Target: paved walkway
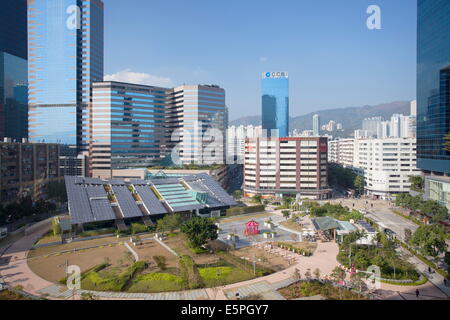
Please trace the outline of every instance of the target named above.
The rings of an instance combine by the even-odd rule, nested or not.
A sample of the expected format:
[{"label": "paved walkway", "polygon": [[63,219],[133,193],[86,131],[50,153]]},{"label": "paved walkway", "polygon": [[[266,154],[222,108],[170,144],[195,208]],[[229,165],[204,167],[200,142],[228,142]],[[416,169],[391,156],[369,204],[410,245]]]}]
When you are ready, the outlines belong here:
[{"label": "paved walkway", "polygon": [[41,238],[48,230],[48,227],[44,226],[37,230],[32,234],[23,237],[16,242],[12,244],[0,258],[0,275],[7,284],[12,287],[21,286],[23,290],[33,295],[39,295],[38,291],[53,284],[39,277],[35,274],[32,271],[28,266],[27,261],[27,254],[29,250],[37,240]]}]

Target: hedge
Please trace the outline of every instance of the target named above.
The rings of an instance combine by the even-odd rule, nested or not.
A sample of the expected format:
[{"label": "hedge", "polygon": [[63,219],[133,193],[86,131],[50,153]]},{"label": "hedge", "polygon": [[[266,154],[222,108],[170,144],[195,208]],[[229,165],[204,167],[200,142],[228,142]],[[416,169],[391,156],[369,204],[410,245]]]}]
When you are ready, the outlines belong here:
[{"label": "hedge", "polygon": [[226,211],[226,216],[233,216],[247,214],[253,213],[264,212],[265,210],[265,206],[263,205],[254,205],[256,206],[237,207],[231,208]]}]

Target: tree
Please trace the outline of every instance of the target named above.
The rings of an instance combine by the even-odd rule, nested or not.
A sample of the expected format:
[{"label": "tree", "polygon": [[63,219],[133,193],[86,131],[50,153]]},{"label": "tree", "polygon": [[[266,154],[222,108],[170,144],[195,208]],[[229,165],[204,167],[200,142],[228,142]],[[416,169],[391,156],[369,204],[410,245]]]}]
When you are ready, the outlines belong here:
[{"label": "tree", "polygon": [[436,223],[447,219],[448,215],[448,209],[445,207],[441,205],[436,201],[432,200],[427,200],[429,201],[425,201],[420,204],[419,209],[421,213],[431,217],[434,223]]},{"label": "tree", "polygon": [[327,213],[327,212],[326,208],[320,207],[312,207],[310,210],[310,214],[314,217],[322,217],[326,215]]},{"label": "tree", "polygon": [[339,285],[339,293],[342,300],[341,291],[341,286],[340,288],[341,283],[345,280],[346,276],[346,274],[345,270],[344,270],[339,267],[335,267],[330,275],[332,280],[337,284]]},{"label": "tree", "polygon": [[308,268],[306,272],[305,273],[305,277],[308,281],[312,279],[312,276],[311,269]]},{"label": "tree", "polygon": [[359,196],[360,195],[364,193],[365,183],[364,178],[361,176],[357,175],[355,178],[354,183],[355,188]]},{"label": "tree", "polygon": [[67,194],[66,189],[65,182],[49,182],[47,185],[47,195],[49,199],[57,200],[58,201],[62,203],[67,202]]},{"label": "tree", "polygon": [[210,240],[214,240],[218,238],[218,227],[211,218],[206,218],[196,217],[186,222],[186,223],[181,226],[181,230],[188,238],[191,245],[195,248],[200,248]]},{"label": "tree", "polygon": [[412,231],[409,229],[405,228],[404,231],[405,242],[409,243],[411,239],[412,235]]},{"label": "tree", "polygon": [[254,203],[261,204],[262,204],[262,196],[260,195],[255,195],[252,199]]},{"label": "tree", "polygon": [[411,176],[409,177],[409,181],[411,184],[411,190],[418,192],[423,192],[424,186],[424,178],[420,176]]},{"label": "tree", "polygon": [[412,237],[411,240],[411,244],[418,247],[421,253],[433,257],[437,257],[442,253],[446,252],[447,246],[445,240],[445,232],[443,226],[435,224],[436,225],[424,226],[419,227]]},{"label": "tree", "polygon": [[244,194],[242,190],[235,190],[233,193],[234,198],[237,200],[241,200]]},{"label": "tree", "polygon": [[172,233],[182,225],[182,220],[181,215],[177,214],[173,214],[169,215],[166,215],[161,219],[157,221],[157,230],[160,231],[169,231]]},{"label": "tree", "polygon": [[284,210],[282,211],[283,217],[287,220],[290,216],[290,211],[286,210]]},{"label": "tree", "polygon": [[283,197],[282,202],[283,200],[283,207],[287,209],[290,208],[291,204],[293,203],[295,199],[291,197]]},{"label": "tree", "polygon": [[352,283],[353,287],[358,288],[359,292],[361,293],[366,290],[367,290],[367,286],[364,280],[364,274],[362,273],[358,273],[358,272],[352,274],[350,279]]},{"label": "tree", "polygon": [[302,277],[300,269],[296,268],[294,271],[294,279],[297,279],[295,280],[300,281]]}]

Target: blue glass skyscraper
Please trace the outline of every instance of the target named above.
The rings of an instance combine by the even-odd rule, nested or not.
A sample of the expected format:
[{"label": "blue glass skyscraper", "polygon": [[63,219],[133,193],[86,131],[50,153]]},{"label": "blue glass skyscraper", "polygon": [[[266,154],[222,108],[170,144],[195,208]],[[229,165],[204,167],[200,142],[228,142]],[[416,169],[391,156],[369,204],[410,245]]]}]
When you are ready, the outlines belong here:
[{"label": "blue glass skyscraper", "polygon": [[417,134],[417,167],[425,171],[450,174],[450,153],[444,149],[444,136],[450,132],[450,0],[418,0],[418,46],[417,85],[417,105],[418,111]]},{"label": "blue glass skyscraper", "polygon": [[90,101],[91,83],[97,81],[103,81],[103,35],[104,5],[101,0],[35,0],[29,2],[28,13],[29,65],[29,102],[30,106],[29,125],[30,139],[35,142],[51,142],[74,146],[73,150],[80,152],[86,150],[88,130],[86,130],[89,115],[88,108]]},{"label": "blue glass skyscraper", "polygon": [[2,0],[0,4],[0,36],[0,139],[7,137],[19,141],[23,138],[27,138],[28,134],[28,116],[27,93],[27,0]]},{"label": "blue glass skyscraper", "polygon": [[276,131],[272,130],[278,130],[278,137],[289,137],[289,81],[287,72],[265,72],[262,76],[262,128],[267,131],[268,136],[274,136]]}]

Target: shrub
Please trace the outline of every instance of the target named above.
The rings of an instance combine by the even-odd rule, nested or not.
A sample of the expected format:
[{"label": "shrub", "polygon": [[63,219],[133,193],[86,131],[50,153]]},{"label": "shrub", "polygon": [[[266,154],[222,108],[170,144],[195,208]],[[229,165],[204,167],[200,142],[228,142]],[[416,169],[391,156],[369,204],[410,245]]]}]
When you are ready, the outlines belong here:
[{"label": "shrub", "polygon": [[197,267],[195,263],[191,257],[186,255],[180,257],[179,261],[180,275],[183,280],[184,287],[191,289],[195,289],[203,287],[203,283]]},{"label": "shrub", "polygon": [[167,268],[166,259],[166,257],[162,256],[153,256],[153,259],[157,265],[159,269],[164,270],[168,269]]},{"label": "shrub", "polygon": [[148,226],[147,228],[144,224],[138,223],[132,223],[131,226],[131,232],[132,234],[143,233],[148,232]]}]

